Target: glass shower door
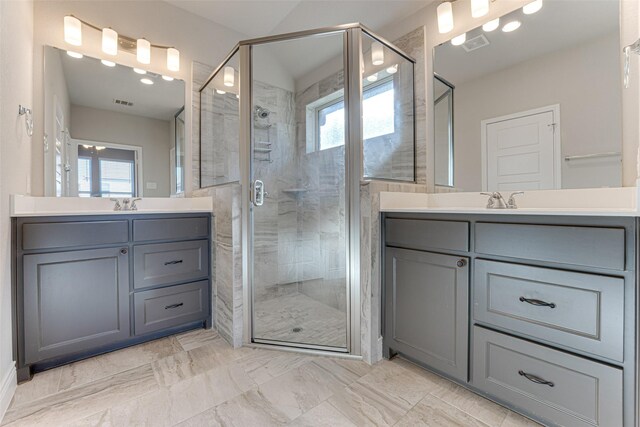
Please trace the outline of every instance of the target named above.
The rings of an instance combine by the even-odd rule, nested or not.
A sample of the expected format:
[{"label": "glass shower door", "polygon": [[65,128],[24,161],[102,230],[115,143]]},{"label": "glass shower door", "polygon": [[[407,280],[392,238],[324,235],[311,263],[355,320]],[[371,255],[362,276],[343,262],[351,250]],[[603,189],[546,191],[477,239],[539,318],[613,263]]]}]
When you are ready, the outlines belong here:
[{"label": "glass shower door", "polygon": [[251,205],[252,335],[253,342],[273,343],[311,348],[347,351],[348,323],[347,238],[345,164],[345,117],[343,48],[345,32],[325,34],[252,45],[252,131],[251,164],[252,199]]}]

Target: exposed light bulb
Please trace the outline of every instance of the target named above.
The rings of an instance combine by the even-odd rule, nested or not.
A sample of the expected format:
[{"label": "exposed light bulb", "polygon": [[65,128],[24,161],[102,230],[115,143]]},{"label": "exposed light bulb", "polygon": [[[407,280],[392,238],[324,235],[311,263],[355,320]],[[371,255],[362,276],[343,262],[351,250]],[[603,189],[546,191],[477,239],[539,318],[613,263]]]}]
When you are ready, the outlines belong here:
[{"label": "exposed light bulb", "polygon": [[398,70],[398,64],[394,64],[386,69],[386,72],[389,74],[395,74]]},{"label": "exposed light bulb", "polygon": [[375,73],[365,78],[370,82],[374,82],[378,80],[378,75],[379,74]]},{"label": "exposed light bulb", "polygon": [[485,15],[489,12],[489,0],[471,0],[471,15],[473,18],[477,18],[481,17]]},{"label": "exposed light bulb", "polygon": [[228,87],[233,87],[235,82],[235,70],[234,68],[230,66],[226,66],[224,69],[224,85]]},{"label": "exposed light bulb", "polygon": [[510,32],[517,30],[521,25],[521,22],[516,20],[509,22],[503,26],[502,31],[507,33]]},{"label": "exposed light bulb", "polygon": [[542,8],[543,4],[543,0],[534,0],[534,1],[528,4],[523,7],[523,13],[529,15],[529,14],[533,14],[537,12]]},{"label": "exposed light bulb", "polygon": [[384,62],[384,49],[382,43],[376,41],[372,43],[371,48],[371,52],[372,64],[377,66],[378,65],[382,65]]},{"label": "exposed light bulb", "polygon": [[135,73],[143,75],[147,73],[147,71],[139,68],[133,68],[133,70]]},{"label": "exposed light bulb", "polygon": [[446,1],[440,4],[437,8],[437,13],[438,27],[439,33],[444,34],[452,31],[454,26],[452,6],[451,2]]},{"label": "exposed light bulb", "polygon": [[482,27],[485,32],[489,32],[493,31],[499,27],[500,22],[500,18],[496,18],[496,19],[490,21],[484,24]]},{"label": "exposed light bulb", "polygon": [[451,44],[455,46],[458,46],[464,44],[466,41],[466,33],[464,33],[451,39]]},{"label": "exposed light bulb", "polygon": [[150,42],[145,39],[138,39],[136,45],[136,53],[137,61],[143,64],[150,64],[151,56],[151,46]]},{"label": "exposed light bulb", "polygon": [[173,81],[174,79],[173,77],[165,75],[162,75],[162,79],[166,81]]},{"label": "exposed light bulb", "polygon": [[146,85],[152,85],[154,84],[153,80],[152,80],[148,78],[143,78],[139,81],[142,83]]},{"label": "exposed light bulb", "polygon": [[115,67],[116,65],[116,63],[112,61],[102,59],[101,62],[102,64],[108,67]]},{"label": "exposed light bulb", "polygon": [[110,28],[104,28],[102,31],[102,51],[106,54],[113,56],[117,55],[118,49],[118,33]]},{"label": "exposed light bulb", "polygon": [[221,89],[216,89],[216,93],[222,95],[226,94],[226,91],[220,90]]},{"label": "exposed light bulb", "polygon": [[82,43],[82,24],[80,20],[70,15],[64,17],[64,38],[65,42],[75,46],[80,46]]},{"label": "exposed light bulb", "polygon": [[67,55],[73,58],[79,59],[83,58],[83,54],[77,52],[71,51],[66,51]]},{"label": "exposed light bulb", "polygon": [[175,72],[179,71],[180,65],[180,59],[179,52],[177,49],[173,48],[168,48],[167,51],[167,67],[170,71],[174,71]]}]

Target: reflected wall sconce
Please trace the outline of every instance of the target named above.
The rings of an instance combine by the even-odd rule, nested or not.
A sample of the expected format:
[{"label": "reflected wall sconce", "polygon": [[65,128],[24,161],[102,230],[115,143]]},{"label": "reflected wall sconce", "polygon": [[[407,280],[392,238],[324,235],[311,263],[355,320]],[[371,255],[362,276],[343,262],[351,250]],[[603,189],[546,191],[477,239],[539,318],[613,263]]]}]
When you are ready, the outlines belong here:
[{"label": "reflected wall sconce", "polygon": [[33,136],[33,122],[32,113],[31,109],[28,108],[21,105],[19,105],[18,115],[21,116],[25,116],[25,122],[27,134],[29,137]]},{"label": "reflected wall sconce", "polygon": [[[436,8],[438,29],[440,34],[445,34],[451,32],[454,28],[453,3],[457,0],[446,0],[438,5],[437,10]],[[497,0],[470,0],[470,12],[472,18],[480,18],[488,14],[490,9],[490,3]],[[543,0],[534,0],[528,4],[523,7],[524,14],[528,14],[534,13],[542,8]],[[498,19],[487,23],[489,29],[485,29],[485,31],[494,31],[499,25]]]},{"label": "reflected wall sconce", "polygon": [[223,78],[224,82],[224,86],[231,87],[233,87],[235,83],[235,70],[234,68],[230,66],[226,66],[224,69],[224,74]]},{"label": "reflected wall sconce", "polygon": [[384,62],[384,50],[383,46],[379,41],[378,43],[377,41],[372,43],[371,48],[372,64],[377,66],[378,65],[382,65]]},{"label": "reflected wall sconce", "polygon": [[82,46],[82,26],[84,25],[102,33],[102,51],[106,54],[112,56],[117,55],[119,49],[136,54],[137,61],[143,64],[149,64],[151,61],[151,52],[152,48],[166,50],[166,67],[171,71],[177,72],[180,68],[180,54],[176,47],[153,44],[143,38],[137,39],[117,33],[116,31],[110,28],[101,28],[71,15],[64,16],[64,39],[66,43],[75,46]]}]

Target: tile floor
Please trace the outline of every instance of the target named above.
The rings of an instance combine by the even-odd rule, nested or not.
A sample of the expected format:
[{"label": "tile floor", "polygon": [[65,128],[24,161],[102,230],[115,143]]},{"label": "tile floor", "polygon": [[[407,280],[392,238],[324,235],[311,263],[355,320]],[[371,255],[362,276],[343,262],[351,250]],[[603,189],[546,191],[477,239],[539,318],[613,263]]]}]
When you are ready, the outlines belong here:
[{"label": "tile floor", "polygon": [[531,427],[537,424],[399,358],[370,366],[358,361],[260,349],[243,348],[234,350],[213,331],[198,330],[162,339],[71,364],[35,375],[32,381],[20,385],[2,425],[15,426],[265,426],[287,425],[300,426],[413,426],[422,426]]}]

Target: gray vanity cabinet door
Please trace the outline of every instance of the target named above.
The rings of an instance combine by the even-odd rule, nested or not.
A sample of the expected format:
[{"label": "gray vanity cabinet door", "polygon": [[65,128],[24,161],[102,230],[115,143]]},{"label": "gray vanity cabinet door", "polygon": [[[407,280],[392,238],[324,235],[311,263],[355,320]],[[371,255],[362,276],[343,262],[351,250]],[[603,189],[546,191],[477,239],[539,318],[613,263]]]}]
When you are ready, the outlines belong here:
[{"label": "gray vanity cabinet door", "polygon": [[467,381],[468,317],[468,297],[469,279],[468,260],[462,257],[386,247],[385,291],[385,330],[384,345],[415,359],[434,369],[463,381]]},{"label": "gray vanity cabinet door", "polygon": [[25,362],[30,363],[106,345],[129,337],[129,307],[128,250],[124,248],[102,249],[51,253],[24,256],[24,300]]}]

